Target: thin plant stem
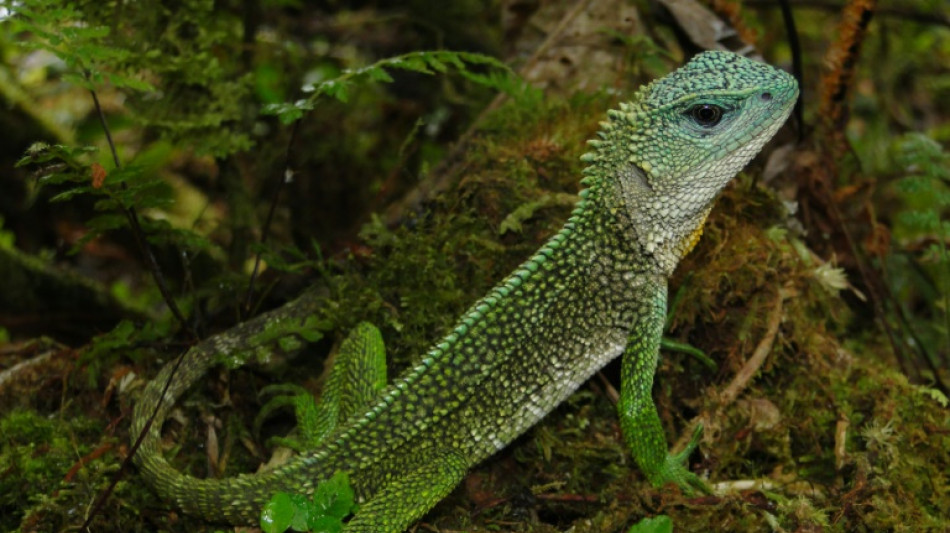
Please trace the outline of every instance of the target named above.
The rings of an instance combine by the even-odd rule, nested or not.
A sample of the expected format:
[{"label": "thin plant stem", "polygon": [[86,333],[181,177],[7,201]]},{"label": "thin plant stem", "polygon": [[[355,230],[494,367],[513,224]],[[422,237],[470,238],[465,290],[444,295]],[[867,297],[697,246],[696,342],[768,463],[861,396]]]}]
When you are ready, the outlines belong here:
[{"label": "thin plant stem", "polygon": [[[149,270],[166,304],[171,312],[176,318],[184,329],[188,331],[193,337],[197,338],[197,334],[188,324],[177,305],[158,264],[153,252],[145,237],[136,209],[132,206],[123,207],[124,214],[129,222],[134,237]],[[101,124],[111,151],[116,169],[120,169],[121,165],[113,139],[95,89],[89,89]],[[127,184],[121,183],[123,189],[127,188]]]},{"label": "thin plant stem", "polygon": [[[293,178],[294,172],[292,168],[293,150],[298,134],[301,119],[297,119],[293,125],[285,154],[284,172],[279,176],[272,196],[270,206],[261,233],[260,243],[262,247],[267,241],[270,229],[283,187]],[[260,269],[262,249],[258,251],[255,255],[254,267],[251,274],[243,307],[243,315],[247,316],[250,312],[254,291],[254,286]]]}]

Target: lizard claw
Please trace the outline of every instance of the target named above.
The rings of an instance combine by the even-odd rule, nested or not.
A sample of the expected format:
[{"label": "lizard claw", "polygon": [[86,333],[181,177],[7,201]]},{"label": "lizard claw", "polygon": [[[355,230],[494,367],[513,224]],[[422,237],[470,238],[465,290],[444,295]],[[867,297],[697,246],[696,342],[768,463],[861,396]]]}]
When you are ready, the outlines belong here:
[{"label": "lizard claw", "polygon": [[700,422],[696,427],[689,442],[683,450],[675,454],[668,453],[662,466],[650,479],[651,484],[656,487],[662,486],[668,482],[672,482],[679,486],[687,495],[692,495],[698,492],[704,494],[711,494],[712,492],[709,486],[693,472],[689,471],[687,463],[689,457],[699,444],[703,430],[703,426]]}]

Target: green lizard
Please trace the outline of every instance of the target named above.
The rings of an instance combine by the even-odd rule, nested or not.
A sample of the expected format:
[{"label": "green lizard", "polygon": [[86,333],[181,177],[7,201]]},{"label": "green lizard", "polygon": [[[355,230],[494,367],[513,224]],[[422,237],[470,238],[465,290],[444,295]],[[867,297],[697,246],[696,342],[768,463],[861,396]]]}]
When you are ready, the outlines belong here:
[{"label": "green lizard", "polygon": [[[192,348],[164,397],[162,393],[171,363],[149,384],[135,410],[131,434],[138,435],[156,405],[159,411],[135,459],[145,477],[161,495],[185,510],[213,521],[255,524],[263,504],[277,491],[312,493],[316,484],[340,470],[347,473],[361,504],[345,532],[402,532],[460,483],[471,467],[500,450],[553,409],[607,362],[623,354],[619,414],[623,436],[639,468],[655,487],[671,481],[690,491],[705,486],[684,464],[698,442],[699,431],[681,453],[670,455],[651,393],[666,310],[667,280],[681,258],[695,245],[717,194],[784,123],[799,92],[794,78],[769,66],[728,52],[703,52],[677,71],[640,89],[631,101],[611,111],[583,161],[587,163],[578,204],[564,227],[531,257],[466,312],[451,332],[380,392],[381,339],[374,327],[362,324],[340,349],[360,361],[376,358],[378,362],[331,373],[329,390],[343,403],[322,402],[336,407],[316,446],[272,471],[223,479],[196,479],[174,470],[160,454],[160,428],[178,396],[223,355],[245,349],[237,344],[282,317],[281,310],[267,313]],[[313,305],[303,297],[287,306]]]}]

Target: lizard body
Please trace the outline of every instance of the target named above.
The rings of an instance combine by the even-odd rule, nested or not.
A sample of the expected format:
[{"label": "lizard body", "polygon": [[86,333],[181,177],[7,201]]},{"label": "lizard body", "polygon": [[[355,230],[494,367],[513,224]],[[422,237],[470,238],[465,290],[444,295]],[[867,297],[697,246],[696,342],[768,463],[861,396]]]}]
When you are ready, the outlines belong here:
[{"label": "lizard body", "polygon": [[[703,486],[683,465],[697,438],[679,455],[671,456],[650,394],[666,310],[667,280],[680,258],[694,246],[716,195],[783,124],[799,92],[793,77],[772,67],[726,52],[705,52],[675,72],[641,89],[630,102],[611,112],[587,154],[581,199],[564,227],[523,264],[468,310],[450,333],[378,395],[369,396],[316,447],[268,473],[204,480],[182,475],[167,463],[159,452],[160,426],[178,395],[210,367],[218,354],[235,350],[226,333],[196,346],[163,399],[160,391],[170,370],[167,366],[150,384],[136,408],[132,431],[137,434],[157,404],[160,411],[136,458],[144,475],[161,495],[185,510],[214,521],[256,523],[262,505],[275,491],[312,492],[316,484],[338,471],[347,471],[362,505],[345,532],[401,532],[460,483],[468,469],[499,450],[536,423],[607,362],[623,354],[619,410],[624,438],[637,464],[655,486],[672,480],[688,489]],[[269,320],[266,314],[237,327],[256,332]],[[361,340],[379,334],[373,330],[360,333]]]}]

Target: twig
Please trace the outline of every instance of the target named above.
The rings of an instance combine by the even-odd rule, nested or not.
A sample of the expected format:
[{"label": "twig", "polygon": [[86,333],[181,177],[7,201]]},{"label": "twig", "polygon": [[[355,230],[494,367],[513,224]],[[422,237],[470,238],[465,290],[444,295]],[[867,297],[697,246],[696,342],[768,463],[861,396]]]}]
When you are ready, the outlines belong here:
[{"label": "twig", "polygon": [[24,373],[47,362],[53,355],[56,351],[52,350],[48,350],[30,359],[26,359],[0,372],[0,394],[5,393],[4,389],[10,384],[12,384],[19,374]]},{"label": "twig", "polygon": [[[197,333],[190,327],[177,305],[170,291],[152,250],[146,239],[136,211],[135,206],[123,207],[123,211],[130,224],[133,235],[148,268],[159,289],[166,304],[184,329],[196,339]],[[91,95],[102,127],[109,145],[116,169],[120,169],[121,165],[113,139],[96,92],[90,87],[89,91]],[[127,183],[120,183],[123,189],[127,188]]]},{"label": "twig", "polygon": [[737,373],[732,380],[720,394],[714,412],[704,411],[689,421],[673,449],[682,449],[691,437],[697,425],[702,422],[721,418],[723,411],[736,400],[760,368],[771,351],[782,321],[784,301],[795,294],[794,290],[787,287],[779,289],[777,298],[769,315],[765,333],[751,356]]},{"label": "twig", "polygon": [[747,386],[755,374],[761,367],[772,348],[781,323],[784,300],[791,296],[793,291],[787,288],[782,288],[768,318],[766,332],[753,353],[719,397],[717,413],[733,403]]},{"label": "twig", "polygon": [[[896,7],[882,7],[877,9],[878,16],[895,18],[923,24],[933,24],[950,27],[950,16],[936,12],[931,13]],[[844,7],[846,3],[822,0],[795,0],[791,6],[797,9],[818,9],[828,11],[840,12]],[[748,6],[762,8],[775,6],[774,0],[747,0],[743,3]]]},{"label": "twig", "polygon": [[[197,334],[187,323],[170,293],[150,247],[145,238],[134,207],[128,207],[123,209],[130,223],[138,245],[144,257],[164,299],[170,310],[186,331],[197,339]],[[143,429],[137,437],[128,454],[121,463],[118,471],[113,475],[110,483],[100,494],[99,498],[95,502],[80,529],[88,532],[93,519],[102,509],[115,488],[126,472],[131,461],[151,427],[153,420],[157,415],[161,404],[157,404],[150,416]],[[121,167],[114,142],[96,93],[93,89],[89,89],[91,95],[112,154],[116,169]],[[171,372],[163,387],[163,395],[169,388],[184,358],[186,352],[179,355]]]},{"label": "twig", "polygon": [[[102,509],[115,488],[124,475],[132,461],[132,460],[150,430],[154,420],[158,413],[162,404],[158,402],[151,413],[142,430],[131,447],[128,454],[122,461],[118,470],[113,477],[108,487],[104,489],[94,504],[86,519],[79,530],[88,531],[93,519]],[[173,368],[163,386],[162,393],[162,397],[164,397],[173,381],[175,375],[188,352],[186,351],[179,355],[176,360]]]},{"label": "twig", "polygon": [[[293,148],[295,144],[302,119],[298,118],[293,125],[285,154],[284,172],[279,176],[271,201],[267,216],[261,231],[260,243],[262,247],[267,241],[269,231],[283,187],[293,178],[294,172],[292,167],[293,155]],[[262,250],[261,248],[255,255],[255,263],[250,277],[247,291],[241,315],[245,317],[249,314],[254,291],[254,285],[259,272]]]},{"label": "twig", "polygon": [[[793,73],[800,87],[805,87],[802,63],[802,56],[799,38],[793,14],[788,0],[781,0],[779,3],[781,7],[782,14],[786,27],[786,33],[791,51],[792,55],[793,69]],[[802,93],[800,93],[795,105],[794,112],[797,125],[798,135],[798,141],[801,142],[804,138],[805,128],[803,114],[803,102]]]}]

